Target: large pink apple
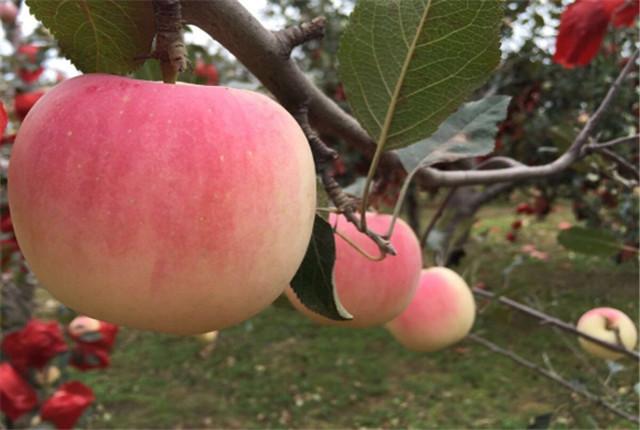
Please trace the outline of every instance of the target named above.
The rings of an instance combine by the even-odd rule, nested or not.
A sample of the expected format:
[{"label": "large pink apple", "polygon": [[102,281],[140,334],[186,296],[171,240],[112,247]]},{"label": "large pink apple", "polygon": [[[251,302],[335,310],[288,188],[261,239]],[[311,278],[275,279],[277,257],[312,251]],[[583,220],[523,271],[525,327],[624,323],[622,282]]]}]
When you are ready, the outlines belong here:
[{"label": "large pink apple", "polygon": [[[582,315],[577,324],[578,330],[604,341],[615,344],[627,349],[634,349],[638,340],[638,333],[634,322],[623,312],[617,309],[608,307],[600,307],[589,310]],[[608,359],[616,359],[622,357],[623,354],[606,348],[579,336],[579,342],[582,348],[589,353],[597,357]]]},{"label": "large pink apple", "polygon": [[475,303],[471,290],[463,279],[456,272],[444,267],[434,267],[422,271],[419,287],[411,302],[403,313],[385,326],[399,342],[408,349],[426,352],[439,350],[458,342],[468,334],[472,327],[475,317]]},{"label": "large pink apple", "polygon": [[[302,305],[291,288],[287,288],[286,294],[295,308],[313,320],[322,324],[352,327],[368,327],[381,325],[398,315],[409,303],[417,287],[422,263],[422,255],[418,240],[413,231],[404,221],[398,219],[391,238],[391,242],[397,252],[397,256],[388,256],[380,261],[372,261],[361,254],[343,239],[336,235],[336,258],[334,275],[337,294],[342,304],[353,316],[353,320],[340,322],[327,319],[313,312]],[[380,252],[376,244],[358,230],[341,215],[330,214],[330,223],[337,226],[337,231],[351,240],[371,256],[378,256]],[[392,218],[390,215],[367,213],[367,224],[371,230],[381,234],[386,233]]]},{"label": "large pink apple", "polygon": [[293,118],[278,104],[255,92],[220,87],[162,84],[100,74],[81,76],[58,84],[35,105],[21,126],[13,150],[9,172],[9,203],[16,234],[24,255],[39,280],[56,298],[82,314],[117,324],[179,334],[192,334],[220,329],[245,320],[268,306],[287,286],[301,262],[310,239],[315,211],[315,175],[313,161],[305,136]]}]

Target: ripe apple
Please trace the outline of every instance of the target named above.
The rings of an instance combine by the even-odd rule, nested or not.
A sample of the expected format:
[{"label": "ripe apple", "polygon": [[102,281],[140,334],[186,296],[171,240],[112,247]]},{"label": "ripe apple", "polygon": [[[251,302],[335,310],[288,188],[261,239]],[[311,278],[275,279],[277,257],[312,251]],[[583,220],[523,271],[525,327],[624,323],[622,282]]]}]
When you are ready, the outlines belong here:
[{"label": "ripe apple", "polygon": [[204,345],[207,345],[212,343],[216,341],[218,337],[219,333],[218,331],[209,331],[211,332],[207,332],[199,334],[195,336],[198,341],[199,342]]},{"label": "ripe apple", "polygon": [[[631,349],[635,348],[638,338],[638,333],[635,324],[626,314],[619,310],[607,307],[599,307],[591,310],[582,315],[577,324],[577,329],[580,331],[607,342],[619,345],[627,349]],[[597,357],[608,359],[616,359],[622,357],[622,353],[612,351],[586,339],[580,337],[579,342],[582,348],[587,352]]]},{"label": "ripe apple", "polygon": [[17,116],[20,120],[24,120],[28,113],[37,101],[44,95],[45,91],[43,90],[34,90],[36,91],[24,92],[20,92],[15,94],[14,101],[14,110]]},{"label": "ripe apple", "polygon": [[78,316],[70,322],[68,327],[69,333],[72,337],[80,337],[85,334],[99,331],[101,323],[99,320],[86,316]]},{"label": "ripe apple", "polygon": [[[286,295],[296,309],[316,322],[326,325],[335,325],[349,327],[369,327],[383,324],[398,315],[409,303],[417,287],[422,265],[422,255],[418,240],[413,231],[403,220],[398,219],[390,240],[397,252],[396,256],[388,256],[380,261],[373,261],[365,257],[339,236],[335,236],[336,254],[334,277],[336,290],[341,303],[354,316],[352,321],[334,321],[321,316],[306,308],[299,300],[291,288],[287,288]],[[342,215],[331,214],[329,220],[332,225],[337,224],[337,231],[358,245],[370,255],[378,256],[380,251],[377,246]],[[392,218],[390,215],[367,213],[367,225],[373,231],[381,234],[386,233]]]},{"label": "ripe apple", "polygon": [[13,25],[15,23],[18,13],[18,9],[16,5],[13,1],[9,0],[0,1],[0,21],[5,24],[9,25]]},{"label": "ripe apple", "polygon": [[39,280],[56,298],[79,313],[119,325],[179,334],[195,334],[235,325],[263,310],[282,293],[299,267],[308,246],[314,220],[316,183],[313,160],[305,135],[289,113],[267,97],[254,92],[221,87],[164,84],[93,73],[67,80],[54,87],[36,104],[21,126],[11,156],[8,184],[9,204],[16,235],[28,263]]},{"label": "ripe apple", "polygon": [[386,327],[395,338],[399,342],[408,349],[425,352],[436,351],[449,346],[463,339],[470,331],[474,323],[476,306],[471,290],[463,279],[455,272],[445,267],[434,267],[422,271],[419,286],[414,297],[409,305],[399,316],[388,323]]}]

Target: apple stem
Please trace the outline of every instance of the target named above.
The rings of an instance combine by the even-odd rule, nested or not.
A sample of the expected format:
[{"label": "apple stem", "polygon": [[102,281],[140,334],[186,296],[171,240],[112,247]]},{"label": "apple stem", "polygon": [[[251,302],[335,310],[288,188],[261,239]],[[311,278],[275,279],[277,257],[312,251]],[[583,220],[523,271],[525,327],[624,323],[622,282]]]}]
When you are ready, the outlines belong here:
[{"label": "apple stem", "polygon": [[188,64],[186,47],[183,41],[183,36],[182,31],[183,23],[181,11],[181,5],[179,0],[153,0],[156,30],[155,47],[151,57],[160,61],[162,75],[164,83],[176,83],[179,74],[187,69]]},{"label": "apple stem", "polygon": [[[354,246],[357,251],[369,258],[376,261],[381,260],[387,255],[396,255],[396,251],[389,240],[372,231],[365,226],[362,226],[358,217],[354,200],[345,193],[333,176],[331,167],[333,162],[338,156],[337,152],[327,146],[320,138],[310,126],[308,118],[308,110],[307,106],[301,106],[294,112],[294,117],[300,126],[308,140],[314,159],[317,172],[328,195],[339,211],[344,215],[346,219],[357,227],[359,231],[366,235],[377,245],[381,252],[381,257],[373,257],[365,253],[358,247]],[[351,246],[355,245],[351,242],[347,241]]]}]

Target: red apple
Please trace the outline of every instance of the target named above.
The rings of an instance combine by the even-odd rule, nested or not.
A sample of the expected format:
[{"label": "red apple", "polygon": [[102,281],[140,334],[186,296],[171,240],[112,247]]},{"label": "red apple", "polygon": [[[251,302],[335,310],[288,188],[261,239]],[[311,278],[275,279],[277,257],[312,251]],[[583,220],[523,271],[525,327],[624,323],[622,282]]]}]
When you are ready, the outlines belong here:
[{"label": "red apple", "polygon": [[399,342],[408,349],[427,352],[439,350],[458,342],[468,334],[473,325],[475,317],[475,302],[471,291],[465,281],[456,272],[444,267],[434,267],[423,271],[420,280],[420,284],[414,297],[406,309],[396,318],[385,326]]},{"label": "red apple", "polygon": [[[322,324],[350,327],[368,327],[381,325],[398,315],[409,303],[417,287],[422,265],[422,256],[418,240],[413,231],[403,220],[398,218],[390,241],[397,252],[397,256],[388,256],[380,261],[373,261],[365,257],[339,236],[335,237],[336,247],[336,257],[334,275],[335,286],[341,303],[354,316],[352,321],[332,321],[317,314],[302,305],[291,288],[286,289],[286,294],[295,308],[313,320]],[[330,214],[330,222],[333,226],[337,222],[337,231],[356,244],[370,255],[378,256],[380,252],[376,244],[363,234],[342,215]],[[373,231],[385,235],[391,221],[391,216],[382,214],[367,213],[367,225]]]},{"label": "red apple", "polygon": [[[638,333],[635,325],[631,319],[624,313],[617,309],[606,307],[600,307],[591,310],[582,315],[577,324],[578,330],[604,341],[615,344],[627,349],[634,349],[638,340]],[[580,337],[579,342],[582,348],[587,352],[597,357],[608,359],[616,359],[622,357],[624,354],[603,347],[595,343]]]},{"label": "red apple", "polygon": [[256,92],[219,87],[163,84],[95,73],[67,80],[52,88],[34,107],[21,126],[13,148],[9,171],[9,203],[16,235],[27,260],[40,282],[61,302],[87,316],[125,326],[181,334],[195,334],[231,326],[259,313],[281,294],[299,267],[308,245],[314,220],[316,183],[313,160],[305,135],[291,115],[278,104]]}]

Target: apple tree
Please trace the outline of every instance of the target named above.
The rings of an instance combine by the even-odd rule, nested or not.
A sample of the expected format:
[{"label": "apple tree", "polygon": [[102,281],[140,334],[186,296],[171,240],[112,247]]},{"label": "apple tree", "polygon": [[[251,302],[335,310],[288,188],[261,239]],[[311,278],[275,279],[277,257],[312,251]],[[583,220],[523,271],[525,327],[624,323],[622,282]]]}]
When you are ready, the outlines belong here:
[{"label": "apple tree", "polygon": [[[15,63],[2,72],[19,83],[5,86],[15,93],[7,142],[8,188],[7,243],[24,254],[29,267],[6,276],[16,283],[34,282],[29,270],[61,301],[88,315],[136,328],[184,334],[223,329],[253,316],[284,292],[300,310],[326,323],[349,326],[386,325],[402,343],[427,351],[450,344],[469,333],[475,309],[469,286],[451,270],[421,271],[424,265],[453,265],[461,258],[476,212],[494,199],[520,195],[509,240],[516,241],[522,215],[545,217],[559,198],[571,199],[576,217],[585,224],[559,232],[558,241],[570,250],[623,259],[638,255],[637,51],[629,28],[637,21],[638,5],[624,0],[556,2],[543,6],[493,0],[445,1],[358,1],[350,12],[329,2],[269,2],[267,13],[284,19],[285,28],[271,32],[236,0],[173,0],[69,2],[26,0],[32,12],[48,32],[37,33],[45,44],[24,42],[10,16],[3,20]],[[504,297],[476,288],[472,293],[512,307],[623,356],[636,359],[637,332],[611,312],[602,312],[610,338],[602,338],[597,331],[583,330]],[[57,49],[85,75],[39,90],[42,56]],[[237,59],[220,52],[213,67],[208,51],[185,42],[185,24],[200,28]],[[428,300],[422,301],[425,276],[445,305],[464,299],[461,312],[437,318]],[[474,340],[566,386],[568,382],[472,333]],[[415,319],[444,325],[452,338],[420,339],[428,331],[409,326]],[[438,203],[436,212],[423,227],[421,214],[427,200]],[[560,28],[553,57],[546,34],[552,25]],[[28,302],[33,290],[2,289],[6,297],[21,295]],[[607,408],[633,421],[638,418],[607,404]],[[569,386],[587,399],[598,402],[591,393]],[[405,208],[412,228],[398,217]],[[504,39],[515,45],[500,50]],[[158,316],[158,306],[169,310]]]}]

